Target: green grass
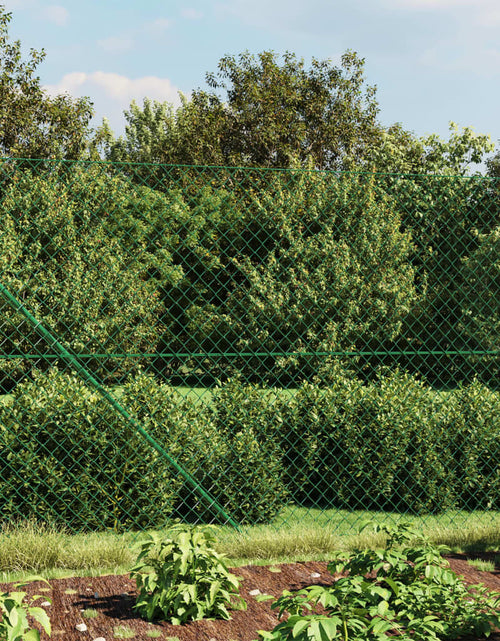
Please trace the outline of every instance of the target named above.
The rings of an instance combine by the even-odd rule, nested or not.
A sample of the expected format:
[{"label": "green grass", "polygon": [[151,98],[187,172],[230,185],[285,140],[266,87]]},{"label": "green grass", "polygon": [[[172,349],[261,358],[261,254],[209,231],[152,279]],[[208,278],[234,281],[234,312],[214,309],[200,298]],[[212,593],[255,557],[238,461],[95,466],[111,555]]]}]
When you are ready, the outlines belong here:
[{"label": "green grass", "polygon": [[468,561],[468,564],[476,568],[477,570],[487,572],[493,572],[495,569],[495,561],[487,561],[480,559],[473,559]]},{"label": "green grass", "polygon": [[84,618],[91,619],[96,618],[99,616],[99,612],[97,610],[89,608],[82,611],[82,617]]},{"label": "green grass", "polygon": [[[377,547],[383,545],[383,538],[367,531],[357,535],[360,524],[369,519],[393,524],[401,520],[411,520],[427,534],[433,542],[445,544],[453,550],[471,553],[485,551],[500,551],[500,512],[477,512],[472,515],[461,512],[448,512],[438,516],[412,517],[376,512],[351,512],[340,510],[310,510],[303,508],[287,508],[272,524],[249,527],[239,533],[228,526],[216,527],[217,549],[228,557],[229,564],[233,566],[248,564],[270,565],[303,560],[328,560],[333,551],[361,547]],[[47,578],[57,578],[73,576],[97,576],[103,574],[123,574],[128,572],[137,555],[137,545],[144,535],[132,532],[121,534],[110,532],[83,534],[70,534],[56,528],[31,522],[4,525],[0,533],[0,582],[20,581],[32,574],[41,574]]]},{"label": "green grass", "polygon": [[120,625],[113,628],[113,635],[115,639],[128,639],[132,638],[136,636],[135,632],[129,627],[125,625]]}]

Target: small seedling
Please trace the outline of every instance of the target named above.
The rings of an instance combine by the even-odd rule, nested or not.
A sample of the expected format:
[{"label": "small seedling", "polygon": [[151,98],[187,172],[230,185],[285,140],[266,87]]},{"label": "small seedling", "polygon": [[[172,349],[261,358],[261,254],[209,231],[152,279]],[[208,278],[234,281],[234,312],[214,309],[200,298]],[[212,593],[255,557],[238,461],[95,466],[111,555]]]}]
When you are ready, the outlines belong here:
[{"label": "small seedling", "polygon": [[93,609],[86,609],[82,611],[82,616],[85,618],[90,619],[95,618],[99,616],[99,612],[97,610]]},{"label": "small seedling", "polygon": [[[146,636],[150,638],[158,638],[162,637],[162,633],[158,630],[150,630],[146,632]],[[178,638],[177,641],[179,641]]]}]

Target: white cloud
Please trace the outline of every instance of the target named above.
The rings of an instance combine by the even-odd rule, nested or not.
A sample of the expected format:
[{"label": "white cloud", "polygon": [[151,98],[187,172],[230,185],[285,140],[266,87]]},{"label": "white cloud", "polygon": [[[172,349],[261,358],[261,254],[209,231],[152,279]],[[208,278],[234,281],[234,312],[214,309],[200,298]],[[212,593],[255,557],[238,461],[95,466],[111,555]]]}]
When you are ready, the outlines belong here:
[{"label": "white cloud", "polygon": [[48,85],[43,88],[52,95],[67,93],[74,95],[92,95],[96,89],[107,98],[121,102],[128,106],[132,99],[142,101],[143,96],[158,100],[179,103],[178,90],[168,78],[161,78],[154,76],[145,76],[133,79],[119,74],[108,72],[96,71],[91,73],[79,72],[72,72],[64,75],[60,82],[54,85]]},{"label": "white cloud", "polygon": [[38,4],[36,0],[4,0],[2,3],[5,7],[7,11],[30,9],[34,8]]},{"label": "white cloud", "polygon": [[58,5],[51,5],[44,8],[41,13],[44,18],[49,21],[52,22],[58,26],[64,26],[68,23],[69,19],[69,11],[65,7]]},{"label": "white cloud", "polygon": [[50,95],[69,94],[74,97],[89,96],[94,104],[95,116],[95,123],[99,123],[103,117],[107,117],[113,129],[117,132],[122,132],[124,124],[123,111],[129,109],[130,103],[134,100],[141,105],[145,97],[160,101],[166,101],[175,105],[180,105],[179,90],[168,78],[162,78],[154,76],[145,76],[137,78],[131,78],[115,73],[98,71],[88,73],[82,72],[72,72],[64,75],[57,84],[43,86]]},{"label": "white cloud", "polygon": [[500,7],[496,4],[490,7],[488,6],[484,7],[477,15],[476,13],[475,22],[479,25],[485,27],[492,27],[500,25]]},{"label": "white cloud", "polygon": [[186,8],[181,11],[181,16],[186,19],[200,19],[203,17],[203,13],[200,11],[193,8]]},{"label": "white cloud", "polygon": [[382,0],[382,5],[392,10],[429,11],[457,11],[452,14],[455,19],[460,15],[466,15],[469,23],[484,26],[492,26],[492,24],[500,24],[500,12],[498,0]]},{"label": "white cloud", "polygon": [[438,46],[427,49],[422,53],[419,59],[421,63],[435,70],[437,69],[446,72],[454,72],[459,71],[472,73],[477,76],[491,77],[500,75],[500,49],[477,46],[464,47],[460,50],[446,43],[442,43]]},{"label": "white cloud", "polygon": [[68,24],[70,15],[68,9],[60,5],[50,5],[43,7],[41,5],[40,0],[3,0],[0,4],[4,4],[6,11],[14,11],[29,10],[36,19],[51,22],[59,26],[65,26]]},{"label": "white cloud", "polygon": [[172,25],[172,21],[166,18],[158,18],[151,22],[146,23],[144,27],[144,31],[154,36],[162,36]]},{"label": "white cloud", "polygon": [[406,9],[438,9],[436,10],[463,7],[472,7],[477,6],[479,0],[389,0],[388,4],[390,4],[393,8]]},{"label": "white cloud", "polygon": [[131,38],[127,37],[108,37],[97,42],[98,47],[108,53],[117,54],[123,53],[133,48],[134,42]]}]

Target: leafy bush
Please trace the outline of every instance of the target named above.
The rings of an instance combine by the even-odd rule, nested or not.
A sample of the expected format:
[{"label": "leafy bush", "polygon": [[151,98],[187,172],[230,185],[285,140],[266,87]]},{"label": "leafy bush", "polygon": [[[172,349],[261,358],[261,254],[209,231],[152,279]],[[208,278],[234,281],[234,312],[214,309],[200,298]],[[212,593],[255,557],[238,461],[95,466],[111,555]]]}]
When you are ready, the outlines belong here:
[{"label": "leafy bush", "polygon": [[[420,641],[452,639],[467,636],[489,636],[493,628],[500,624],[500,593],[488,594],[482,586],[467,587],[462,578],[455,575],[441,555],[446,549],[442,546],[434,547],[408,524],[401,524],[396,527],[376,526],[375,531],[384,531],[388,536],[386,547],[380,550],[357,550],[346,556],[346,552],[339,552],[328,568],[332,573],[346,572],[347,576],[340,578],[330,587],[315,585],[293,593],[286,591],[271,607],[278,610],[280,619],[286,610],[292,616],[280,623],[271,632],[259,631],[261,641],[321,641],[340,638],[344,640],[365,641],[369,639],[390,640],[396,635],[398,639]],[[313,611],[318,604],[326,610],[326,614],[318,614]]]},{"label": "leafy bush", "polygon": [[475,380],[469,385],[461,387],[449,394],[441,416],[444,431],[449,435],[449,451],[456,480],[455,485],[460,509],[499,509],[500,505],[500,395],[490,390],[486,385]]},{"label": "leafy bush", "polygon": [[[35,373],[33,380],[17,385],[9,405],[0,405],[0,429],[2,433],[2,447],[0,453],[0,472],[2,511],[3,517],[28,516],[66,524],[73,529],[99,530],[109,528],[161,526],[176,513],[191,518],[220,519],[217,509],[207,503],[180,474],[97,393],[88,388],[78,377],[52,369],[46,373]],[[128,379],[120,389],[120,402],[155,441],[207,491],[232,518],[245,524],[269,519],[280,510],[286,497],[279,445],[268,442],[265,435],[270,429],[269,410],[257,425],[257,404],[263,412],[268,405],[266,398],[257,390],[253,391],[254,415],[244,413],[250,401],[242,402],[243,411],[225,430],[227,412],[235,411],[245,393],[244,389],[236,396],[237,387],[229,385],[215,394],[214,410],[183,398],[170,386],[160,383],[150,374],[139,374]]]},{"label": "leafy bush", "polygon": [[[210,403],[197,403],[180,395],[174,388],[142,373],[130,377],[116,392],[121,403],[166,452],[234,519],[249,524],[270,521],[289,500],[300,504],[357,509],[382,509],[416,513],[434,512],[456,507],[464,509],[497,509],[499,492],[499,449],[500,397],[478,382],[451,392],[439,393],[408,374],[394,371],[367,385],[340,372],[329,387],[305,383],[296,391],[264,388],[234,379],[213,390]],[[0,473],[2,512],[5,518],[29,516],[66,523],[73,529],[102,529],[106,527],[158,526],[174,515],[206,522],[224,519],[219,510],[198,492],[104,400],[76,377],[53,369],[17,386],[9,400],[0,405]]]},{"label": "leafy bush", "polygon": [[390,198],[369,178],[351,175],[344,177],[303,172],[282,177],[273,177],[261,192],[254,194],[246,212],[248,229],[253,235],[232,262],[237,271],[234,277],[235,285],[223,306],[213,309],[198,326],[199,344],[203,342],[203,327],[217,327],[217,333],[234,352],[266,352],[267,358],[239,359],[241,370],[248,378],[286,382],[308,378],[319,373],[328,379],[333,361],[341,359],[327,354],[342,352],[350,353],[397,335],[403,319],[416,299],[413,269],[407,260],[412,246],[409,234],[400,231],[401,219]]},{"label": "leafy bush", "polygon": [[[497,225],[490,233],[477,235],[478,248],[463,261],[460,272],[460,289],[456,296],[463,310],[460,326],[466,338],[469,347],[486,354],[472,355],[468,357],[469,367],[474,367],[483,380],[499,384],[500,378],[500,361],[498,357],[500,346],[500,225]],[[498,222],[498,213],[496,218]]]},{"label": "leafy bush", "polygon": [[294,500],[304,504],[313,504],[361,509],[388,509],[418,513],[439,511],[459,506],[468,509],[485,509],[497,505],[498,487],[498,410],[500,401],[498,395],[476,382],[458,391],[441,394],[409,374],[396,371],[387,373],[368,385],[363,385],[355,379],[339,374],[329,387],[306,384],[301,386],[283,414],[280,430],[280,441],[283,452],[287,486]]},{"label": "leafy bush", "polygon": [[[162,310],[158,279],[150,276],[155,265],[151,256],[137,248],[126,247],[110,226],[110,220],[119,220],[125,207],[141,208],[141,202],[131,194],[123,182],[93,168],[87,171],[84,165],[72,166],[71,178],[59,172],[36,176],[27,171],[17,173],[0,195],[0,269],[4,286],[23,302],[27,309],[67,347],[84,356],[86,366],[107,380],[122,376],[134,366],[136,361],[128,358],[114,359],[108,354],[119,353],[153,352],[164,330],[159,323]],[[2,349],[8,354],[51,354],[54,346],[46,344],[24,318],[1,299],[0,304],[2,319]],[[2,369],[16,381],[34,362],[19,360],[2,360]],[[41,358],[36,365],[40,368],[47,366]],[[104,358],[93,357],[95,353],[106,354]]]},{"label": "leafy bush", "polygon": [[0,472],[2,517],[31,516],[68,525],[72,529],[91,529],[98,530],[135,525],[145,527],[163,524],[170,514],[181,483],[154,449],[145,445],[144,439],[98,394],[90,389],[76,376],[52,369],[46,373],[35,373],[32,381],[27,380],[14,389],[12,405],[0,407],[0,426],[1,434]]},{"label": "leafy bush", "polygon": [[215,551],[213,545],[216,539],[208,530],[180,525],[171,528],[171,537],[162,539],[155,535],[149,535],[146,541],[142,543],[137,561],[130,574],[136,581],[139,592],[135,607],[141,616],[150,621],[157,619],[179,624],[189,621],[210,618],[230,619],[228,608],[245,607],[245,602],[237,596],[239,585],[239,579],[228,571],[222,556]]},{"label": "leafy bush", "polygon": [[[268,521],[280,511],[286,501],[287,494],[284,482],[284,471],[279,441],[278,427],[281,420],[281,402],[272,392],[234,380],[214,390],[212,402],[207,414],[214,429],[207,447],[201,448],[195,460],[198,467],[191,472],[237,522],[250,524]],[[207,516],[207,506],[200,504],[201,514]]]}]

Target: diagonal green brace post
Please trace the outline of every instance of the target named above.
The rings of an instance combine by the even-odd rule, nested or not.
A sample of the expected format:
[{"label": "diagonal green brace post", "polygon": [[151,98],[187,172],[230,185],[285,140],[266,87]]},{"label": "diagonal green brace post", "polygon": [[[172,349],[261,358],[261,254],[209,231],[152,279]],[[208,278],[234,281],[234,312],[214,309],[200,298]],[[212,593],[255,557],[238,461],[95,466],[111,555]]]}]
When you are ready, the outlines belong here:
[{"label": "diagonal green brace post", "polygon": [[225,511],[214,498],[210,496],[184,468],[174,459],[168,453],[160,444],[146,432],[139,423],[93,376],[79,361],[77,357],[69,352],[57,339],[52,333],[48,331],[10,291],[0,282],[0,293],[16,311],[22,314],[39,334],[60,354],[63,359],[71,364],[82,379],[91,384],[122,417],[126,419],[131,426],[186,480],[199,495],[209,502],[224,519],[237,530],[240,530],[239,526]]}]

